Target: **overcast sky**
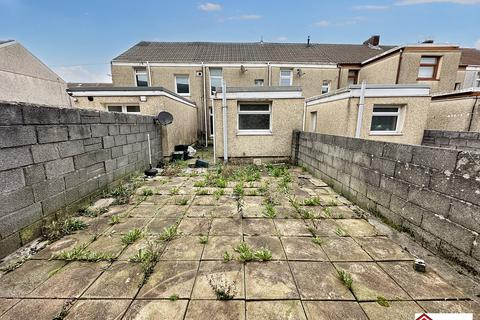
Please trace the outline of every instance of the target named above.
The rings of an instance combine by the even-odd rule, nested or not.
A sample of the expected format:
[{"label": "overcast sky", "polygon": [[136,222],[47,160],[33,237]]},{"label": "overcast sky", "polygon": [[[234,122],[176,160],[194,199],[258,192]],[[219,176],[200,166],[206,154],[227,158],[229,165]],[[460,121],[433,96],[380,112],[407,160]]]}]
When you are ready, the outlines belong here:
[{"label": "overcast sky", "polygon": [[236,0],[207,2],[186,0],[167,1],[161,0],[128,1],[124,0],[0,0],[0,40],[13,39],[18,41],[68,81],[110,81],[109,61],[139,41],[210,41],[253,42],[262,40],[270,42],[305,42],[309,34],[313,42],[328,43],[361,43],[371,35],[380,34],[382,44],[396,44],[415,43],[431,38],[437,42],[458,44],[462,46],[480,48],[480,0],[419,0],[359,1],[334,0],[328,1]]}]

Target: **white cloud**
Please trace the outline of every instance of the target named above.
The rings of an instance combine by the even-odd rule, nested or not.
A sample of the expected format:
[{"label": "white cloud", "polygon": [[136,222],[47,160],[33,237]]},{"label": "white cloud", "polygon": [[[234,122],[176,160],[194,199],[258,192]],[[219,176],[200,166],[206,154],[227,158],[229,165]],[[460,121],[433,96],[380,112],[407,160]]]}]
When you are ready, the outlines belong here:
[{"label": "white cloud", "polygon": [[476,49],[480,50],[480,39],[476,41],[475,46]]},{"label": "white cloud", "polygon": [[248,14],[246,15],[232,16],[224,18],[220,18],[219,21],[222,22],[234,20],[258,20],[262,18],[262,16],[254,14]]},{"label": "white cloud", "polygon": [[320,27],[327,27],[331,25],[331,22],[330,22],[326,20],[321,20],[317,22],[316,21],[315,26]]},{"label": "white cloud", "polygon": [[352,7],[354,8],[352,9],[359,10],[385,10],[389,8],[389,6],[385,5],[357,5]]},{"label": "white cloud", "polygon": [[220,4],[216,3],[207,2],[199,5],[198,8],[199,10],[209,12],[214,11],[218,11],[222,10],[222,6]]},{"label": "white cloud", "polygon": [[403,6],[412,5],[424,4],[439,3],[447,3],[465,5],[471,5],[480,4],[480,0],[400,0],[395,3],[395,5]]},{"label": "white cloud", "polygon": [[70,66],[52,67],[53,70],[63,79],[67,82],[111,82],[111,78],[107,74],[107,69],[105,72],[89,70],[83,66],[78,65],[76,66]]}]

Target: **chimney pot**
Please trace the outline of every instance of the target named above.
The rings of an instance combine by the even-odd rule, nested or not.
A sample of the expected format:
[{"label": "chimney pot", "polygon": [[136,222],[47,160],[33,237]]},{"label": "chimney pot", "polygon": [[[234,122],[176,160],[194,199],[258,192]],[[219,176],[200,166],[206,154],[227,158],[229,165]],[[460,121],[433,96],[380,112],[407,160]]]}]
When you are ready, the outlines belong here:
[{"label": "chimney pot", "polygon": [[370,37],[370,38],[363,42],[364,45],[368,45],[377,46],[380,44],[380,35],[374,35]]}]

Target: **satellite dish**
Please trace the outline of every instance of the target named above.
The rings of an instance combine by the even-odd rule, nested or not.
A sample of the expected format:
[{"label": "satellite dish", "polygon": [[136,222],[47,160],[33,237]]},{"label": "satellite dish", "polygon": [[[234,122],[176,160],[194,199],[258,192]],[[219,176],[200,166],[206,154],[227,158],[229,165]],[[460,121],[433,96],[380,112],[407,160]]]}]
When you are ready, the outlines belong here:
[{"label": "satellite dish", "polygon": [[171,124],[173,121],[173,117],[171,113],[164,111],[163,111],[158,114],[157,119],[160,124],[165,126]]}]

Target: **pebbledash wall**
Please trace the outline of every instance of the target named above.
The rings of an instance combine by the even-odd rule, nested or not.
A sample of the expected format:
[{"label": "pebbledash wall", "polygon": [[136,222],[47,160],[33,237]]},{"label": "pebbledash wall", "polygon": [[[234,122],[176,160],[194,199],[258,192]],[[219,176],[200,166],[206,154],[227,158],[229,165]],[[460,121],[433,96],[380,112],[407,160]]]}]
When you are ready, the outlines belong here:
[{"label": "pebbledash wall", "polygon": [[399,144],[320,134],[294,131],[293,135],[292,160],[305,167],[312,173],[322,179],[336,190],[358,205],[387,219],[393,224],[408,232],[427,247],[457,262],[475,273],[480,272],[480,239],[478,233],[480,229],[480,153],[423,146]]},{"label": "pebbledash wall", "polygon": [[422,145],[432,146],[462,150],[480,152],[480,133],[476,132],[449,131],[433,130],[425,130],[423,137]]},{"label": "pebbledash wall", "polygon": [[46,107],[33,105],[0,103],[0,258],[20,247],[38,236],[45,221],[73,212],[96,197],[104,189],[137,171],[146,169],[148,164],[148,154],[147,133],[151,134],[152,156],[155,165],[161,157],[160,127],[154,123],[153,117],[79,109]]}]

